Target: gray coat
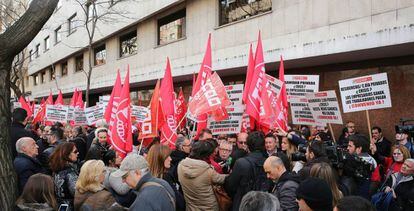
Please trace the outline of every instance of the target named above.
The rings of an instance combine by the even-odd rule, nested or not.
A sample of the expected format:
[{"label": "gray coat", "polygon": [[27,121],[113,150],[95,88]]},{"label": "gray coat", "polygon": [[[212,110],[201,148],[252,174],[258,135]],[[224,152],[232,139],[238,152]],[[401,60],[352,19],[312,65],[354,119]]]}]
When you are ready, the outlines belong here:
[{"label": "gray coat", "polygon": [[284,211],[296,211],[299,209],[298,205],[296,201],[296,190],[299,186],[300,180],[298,177],[293,176],[288,172],[284,172],[281,176],[275,185],[272,191],[272,192],[279,200],[281,208]]}]

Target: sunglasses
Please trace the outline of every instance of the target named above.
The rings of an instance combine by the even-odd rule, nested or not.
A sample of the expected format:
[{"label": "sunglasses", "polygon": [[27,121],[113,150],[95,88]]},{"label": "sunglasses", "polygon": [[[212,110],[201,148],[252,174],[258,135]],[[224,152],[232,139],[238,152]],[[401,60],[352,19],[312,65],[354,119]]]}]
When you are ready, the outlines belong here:
[{"label": "sunglasses", "polygon": [[236,142],[243,145],[246,145],[248,143],[246,142]]}]

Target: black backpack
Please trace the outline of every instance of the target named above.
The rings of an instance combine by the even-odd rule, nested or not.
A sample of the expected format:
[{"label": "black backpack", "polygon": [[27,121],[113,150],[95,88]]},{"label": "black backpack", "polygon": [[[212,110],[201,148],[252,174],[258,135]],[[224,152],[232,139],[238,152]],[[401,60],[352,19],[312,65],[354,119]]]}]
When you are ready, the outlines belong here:
[{"label": "black backpack", "polygon": [[252,173],[246,186],[246,192],[253,191],[261,191],[268,192],[271,188],[271,182],[267,177],[263,167],[263,163],[262,165],[258,165],[253,161],[248,158],[250,157],[245,157],[245,158],[249,163],[251,167],[252,171]]}]

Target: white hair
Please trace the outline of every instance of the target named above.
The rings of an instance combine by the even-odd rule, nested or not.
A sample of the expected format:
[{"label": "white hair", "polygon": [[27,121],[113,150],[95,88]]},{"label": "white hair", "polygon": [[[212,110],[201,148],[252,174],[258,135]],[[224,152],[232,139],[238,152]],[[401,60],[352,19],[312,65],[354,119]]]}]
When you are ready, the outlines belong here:
[{"label": "white hair", "polygon": [[23,137],[19,139],[18,139],[16,143],[16,151],[19,153],[24,153],[23,149],[28,142],[30,141],[34,141],[34,139],[30,137]]},{"label": "white hair", "polygon": [[409,158],[404,161],[410,161],[408,162],[414,163],[414,159],[413,158]]}]

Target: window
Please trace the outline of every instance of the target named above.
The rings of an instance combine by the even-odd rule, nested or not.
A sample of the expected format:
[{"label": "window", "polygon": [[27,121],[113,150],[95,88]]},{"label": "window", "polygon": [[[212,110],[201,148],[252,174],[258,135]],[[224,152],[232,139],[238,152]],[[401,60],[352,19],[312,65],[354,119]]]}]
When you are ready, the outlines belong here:
[{"label": "window", "polygon": [[50,47],[50,40],[48,35],[44,40],[44,51],[47,51]]},{"label": "window", "polygon": [[100,46],[95,48],[94,51],[94,65],[96,65],[105,64],[106,62],[106,51],[105,44],[104,44]]},{"label": "window", "polygon": [[73,33],[80,25],[80,20],[77,20],[76,17],[77,14],[75,12],[75,14],[71,16],[68,20],[68,33],[69,35]]},{"label": "window", "polygon": [[64,61],[61,65],[61,75],[62,77],[68,75],[68,65],[67,60],[65,63]]},{"label": "window", "polygon": [[41,83],[45,83],[46,81],[46,71],[42,71],[44,72],[41,72]]},{"label": "window", "polygon": [[35,54],[36,52],[36,57],[39,57],[40,45],[41,44],[37,44],[36,47],[36,51]]},{"label": "window", "polygon": [[272,0],[219,0],[219,25],[223,25],[240,20],[253,16],[272,10]]},{"label": "window", "polygon": [[51,68],[49,74],[50,72],[50,79],[51,81],[55,80],[56,77],[55,68],[53,67]]},{"label": "window", "polygon": [[184,9],[165,17],[158,20],[158,45],[160,45],[168,43],[179,39],[185,37],[186,14],[186,10]]},{"label": "window", "polygon": [[32,61],[33,59],[33,50],[30,50],[29,53],[29,61]]},{"label": "window", "polygon": [[59,43],[61,40],[61,26],[59,26],[59,27],[55,29],[55,44]]},{"label": "window", "polygon": [[38,74],[37,74],[33,76],[34,82],[34,84],[35,86],[39,84],[39,79]]},{"label": "window", "polygon": [[137,32],[135,31],[133,31],[120,37],[120,57],[128,56],[137,52]]},{"label": "window", "polygon": [[77,56],[75,59],[75,72],[83,71],[84,60],[83,55],[84,54]]}]

